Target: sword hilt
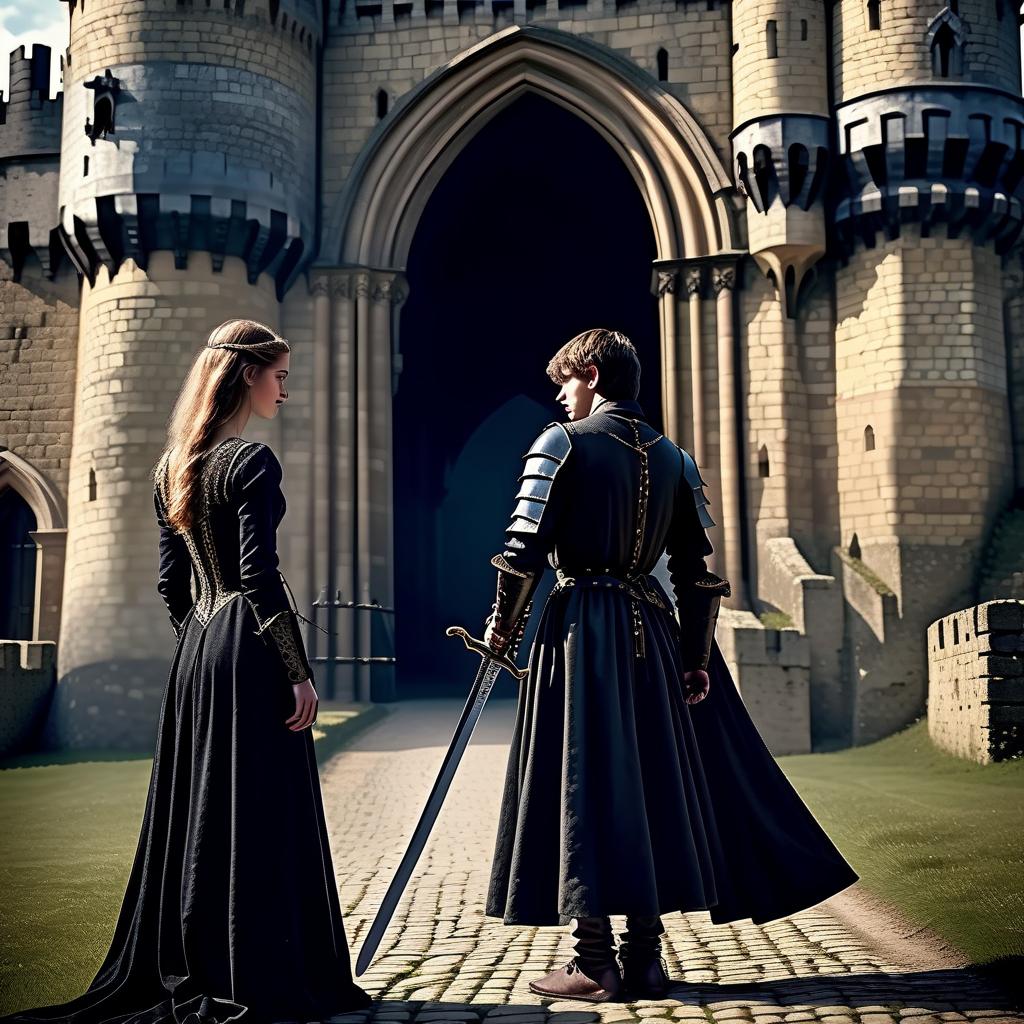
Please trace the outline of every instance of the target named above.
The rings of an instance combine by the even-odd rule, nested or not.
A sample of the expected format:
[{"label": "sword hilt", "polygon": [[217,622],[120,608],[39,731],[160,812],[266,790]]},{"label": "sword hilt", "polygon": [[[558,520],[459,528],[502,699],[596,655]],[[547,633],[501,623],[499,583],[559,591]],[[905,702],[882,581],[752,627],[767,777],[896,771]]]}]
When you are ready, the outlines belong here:
[{"label": "sword hilt", "polygon": [[484,642],[475,638],[464,628],[460,626],[451,626],[446,628],[446,635],[460,637],[468,649],[477,653],[483,658],[490,658],[513,674],[516,679],[523,680],[528,674],[528,669],[520,669],[506,654],[497,654]]}]

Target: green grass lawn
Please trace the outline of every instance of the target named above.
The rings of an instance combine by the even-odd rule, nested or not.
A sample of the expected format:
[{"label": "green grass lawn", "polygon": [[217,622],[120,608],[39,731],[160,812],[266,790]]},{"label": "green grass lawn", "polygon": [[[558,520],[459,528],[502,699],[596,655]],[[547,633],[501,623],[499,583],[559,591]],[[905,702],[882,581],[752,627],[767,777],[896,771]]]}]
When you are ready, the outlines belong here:
[{"label": "green grass lawn", "polygon": [[924,718],[900,732],[870,745],[837,752],[780,757],[778,762],[861,879],[862,884],[898,907],[912,921],[930,927],[965,952],[974,963],[981,964],[1024,954],[1024,760],[982,766],[947,754],[932,744]]},{"label": "green grass lawn", "polygon": [[[58,755],[28,755],[3,761],[0,783],[0,1015],[20,1007],[65,1001],[81,993],[93,979],[108,948],[134,857],[152,766],[151,755],[70,752]],[[313,733],[318,762],[324,762],[358,729],[388,713],[384,705],[319,710]]]},{"label": "green grass lawn", "polygon": [[[893,737],[853,750],[779,758],[781,766],[867,886],[920,923],[929,925],[981,964],[1024,954],[1021,837],[1024,832],[1024,765],[1019,761],[983,767],[945,754],[933,747],[923,720]],[[92,979],[108,946],[134,854],[151,768],[149,757],[84,761],[73,754],[60,764],[44,764],[45,758],[20,758],[19,768],[0,770],[0,965],[0,1014],[21,1006],[69,999],[83,991]],[[331,756],[357,726],[351,711],[320,711],[315,732],[319,760]]]}]

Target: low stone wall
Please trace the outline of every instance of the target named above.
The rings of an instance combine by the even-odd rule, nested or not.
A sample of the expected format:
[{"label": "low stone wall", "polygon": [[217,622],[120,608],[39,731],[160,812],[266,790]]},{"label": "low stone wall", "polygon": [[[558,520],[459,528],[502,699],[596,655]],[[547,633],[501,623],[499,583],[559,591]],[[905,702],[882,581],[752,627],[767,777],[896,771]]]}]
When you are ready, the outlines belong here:
[{"label": "low stone wall", "polygon": [[0,640],[0,758],[33,749],[52,698],[56,677],[56,642],[50,641]]},{"label": "low stone wall", "polygon": [[937,745],[956,755],[984,763],[1009,759],[1024,754],[1024,600],[999,600],[960,610],[935,621],[928,628],[929,681],[927,718],[930,736]]},{"label": "low stone wall", "polygon": [[716,631],[716,639],[750,716],[773,756],[811,752],[810,649],[808,639],[795,628],[767,629],[752,612],[721,608]]}]

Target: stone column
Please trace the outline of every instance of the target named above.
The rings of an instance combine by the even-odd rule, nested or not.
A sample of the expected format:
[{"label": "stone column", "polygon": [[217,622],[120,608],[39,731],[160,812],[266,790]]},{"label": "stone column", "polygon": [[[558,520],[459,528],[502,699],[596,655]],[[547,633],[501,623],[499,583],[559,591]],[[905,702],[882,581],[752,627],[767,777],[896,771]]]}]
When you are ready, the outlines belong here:
[{"label": "stone column", "polygon": [[683,369],[680,358],[681,350],[680,328],[676,305],[678,272],[674,269],[656,271],[656,293],[659,299],[662,369],[662,400],[664,433],[675,442],[685,447],[682,428],[684,420],[682,405],[683,383]]},{"label": "stone column", "polygon": [[[312,448],[311,478],[309,482],[307,577],[314,592],[319,596],[332,597],[336,584],[336,568],[332,549],[330,524],[331,454],[335,445],[331,418],[334,390],[331,381],[332,374],[330,277],[319,273],[311,276],[309,289],[313,305],[313,329]],[[316,630],[307,629],[307,652],[310,658],[324,654],[329,659],[320,678],[326,678],[325,698],[334,699],[336,683],[332,659],[335,652],[335,637],[322,634]]]},{"label": "stone column", "polygon": [[[372,555],[371,544],[371,423],[370,419],[371,379],[370,291],[371,281],[369,272],[363,271],[354,277],[356,326],[355,365],[356,400],[355,407],[355,469],[356,493],[355,600],[362,605],[368,604],[371,596],[370,564]],[[357,700],[369,700],[372,674],[367,659],[371,646],[371,622],[367,609],[361,608],[355,613],[356,633],[356,654],[360,658],[355,671],[355,695]]]},{"label": "stone column", "polygon": [[699,467],[707,465],[703,361],[701,349],[702,340],[701,321],[701,298],[703,271],[700,265],[683,269],[684,289],[688,306],[690,362],[690,381],[692,424],[692,454]]},{"label": "stone column", "polygon": [[737,444],[737,417],[739,412],[735,398],[735,378],[736,374],[734,318],[733,307],[736,269],[732,264],[720,264],[712,266],[712,286],[716,296],[718,374],[721,509],[724,556],[717,561],[717,565],[724,568],[724,575],[732,583],[732,596],[724,603],[729,607],[741,609],[746,607],[745,589],[742,568],[741,549],[740,467]]},{"label": "stone column", "polygon": [[[356,433],[355,310],[353,274],[350,270],[333,271],[330,278],[331,317],[329,339],[334,371],[331,417],[331,434],[333,441],[329,454],[330,475],[327,488],[328,502],[328,557],[335,568],[333,588],[328,594],[329,600],[338,597],[343,603],[357,600],[358,590],[355,571]],[[337,656],[347,658],[356,657],[355,612],[350,609],[339,609],[334,616],[336,636],[330,638]],[[356,691],[356,669],[352,660],[339,663],[334,671],[335,695],[340,699],[354,699]]]}]

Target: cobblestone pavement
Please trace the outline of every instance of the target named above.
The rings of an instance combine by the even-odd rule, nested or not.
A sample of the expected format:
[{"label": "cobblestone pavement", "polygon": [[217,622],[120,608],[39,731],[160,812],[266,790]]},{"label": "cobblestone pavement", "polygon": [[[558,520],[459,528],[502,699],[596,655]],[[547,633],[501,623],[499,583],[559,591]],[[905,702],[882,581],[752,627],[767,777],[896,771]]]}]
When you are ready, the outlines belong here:
[{"label": "cobblestone pavement", "polygon": [[[372,965],[358,982],[377,999],[369,1010],[332,1018],[336,1022],[495,1022],[515,1024],[668,1020],[738,1024],[855,1024],[895,1024],[901,1017],[922,1024],[983,1019],[986,1024],[1024,1024],[986,980],[944,962],[908,964],[896,948],[868,942],[822,904],[785,919],[758,926],[747,921],[712,926],[707,912],[665,915],[665,959],[676,986],[666,1000],[597,1004],[546,1000],[529,992],[528,981],[566,963],[573,953],[569,928],[516,928],[482,915],[515,703],[492,701],[485,709],[433,833]],[[461,710],[459,701],[403,702],[323,767],[322,784],[334,859],[353,963],[426,799]],[[612,918],[617,933],[624,921]]]}]

